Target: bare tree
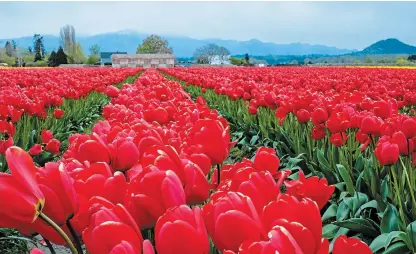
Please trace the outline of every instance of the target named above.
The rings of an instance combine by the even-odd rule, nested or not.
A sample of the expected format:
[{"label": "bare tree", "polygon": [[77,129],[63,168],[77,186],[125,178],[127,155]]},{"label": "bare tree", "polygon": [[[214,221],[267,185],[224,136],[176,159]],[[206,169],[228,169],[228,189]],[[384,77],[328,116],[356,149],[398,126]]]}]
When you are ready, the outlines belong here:
[{"label": "bare tree", "polygon": [[75,28],[71,25],[64,25],[60,30],[60,43],[65,52],[68,56],[73,56],[76,52],[77,45],[76,43],[76,39]]},{"label": "bare tree", "polygon": [[221,64],[225,63],[226,59],[227,61],[230,54],[230,52],[225,47],[221,47],[215,44],[208,44],[204,46],[197,49],[194,54],[194,58],[196,59],[198,63],[203,64],[211,64],[217,59],[220,64]]}]

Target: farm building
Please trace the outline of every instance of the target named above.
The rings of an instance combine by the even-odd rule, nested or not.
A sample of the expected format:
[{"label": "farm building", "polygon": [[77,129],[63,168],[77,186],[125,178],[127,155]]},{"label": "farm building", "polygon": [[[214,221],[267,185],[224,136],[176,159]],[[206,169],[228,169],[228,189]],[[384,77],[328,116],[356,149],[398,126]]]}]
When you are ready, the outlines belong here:
[{"label": "farm building", "polygon": [[174,67],[174,56],[171,54],[134,54],[130,55],[120,54],[112,54],[112,67],[142,67],[146,68],[153,67],[153,68],[160,67]]},{"label": "farm building", "polygon": [[112,58],[111,58],[113,54],[127,54],[127,52],[101,52],[100,55],[100,59],[101,65],[111,65],[112,63]]}]

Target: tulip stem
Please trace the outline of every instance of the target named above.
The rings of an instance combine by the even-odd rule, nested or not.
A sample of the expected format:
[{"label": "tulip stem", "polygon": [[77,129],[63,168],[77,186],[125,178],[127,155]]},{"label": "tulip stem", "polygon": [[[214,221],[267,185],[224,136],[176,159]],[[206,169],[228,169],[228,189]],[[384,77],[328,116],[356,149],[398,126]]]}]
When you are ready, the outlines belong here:
[{"label": "tulip stem", "polygon": [[80,254],[83,254],[83,251],[81,246],[82,246],[79,238],[76,232],[72,226],[70,222],[70,220],[68,220],[66,224],[67,224],[67,226],[70,231],[73,238],[75,242],[76,246],[77,249]]},{"label": "tulip stem", "polygon": [[78,252],[72,242],[63,230],[52,220],[46,215],[41,212],[39,212],[39,217],[43,220],[49,225],[55,229],[58,233],[65,241],[73,254],[78,254]]},{"label": "tulip stem", "polygon": [[48,239],[44,238],[44,240],[47,246],[51,253],[52,254],[56,254],[56,253],[52,245]]},{"label": "tulip stem", "polygon": [[217,164],[217,169],[218,177],[217,175],[218,179],[217,177],[218,181],[218,187],[220,183],[220,166],[221,165]]}]

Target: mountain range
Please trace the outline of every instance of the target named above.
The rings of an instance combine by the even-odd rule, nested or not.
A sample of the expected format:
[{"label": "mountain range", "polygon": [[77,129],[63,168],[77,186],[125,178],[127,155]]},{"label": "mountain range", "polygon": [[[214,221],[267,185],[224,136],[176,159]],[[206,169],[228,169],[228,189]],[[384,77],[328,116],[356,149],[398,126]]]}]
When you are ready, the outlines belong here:
[{"label": "mountain range", "polygon": [[[232,55],[247,54],[256,56],[275,55],[324,55],[328,56],[345,55],[389,54],[416,54],[416,47],[404,43],[396,39],[388,39],[379,41],[360,51],[349,49],[343,49],[322,45],[315,45],[303,43],[277,44],[278,43],[265,42],[255,39],[244,41],[217,39],[196,39],[184,36],[161,36],[168,41],[172,48],[176,57],[191,57],[196,49],[209,43],[213,43],[227,48]],[[118,51],[122,52],[135,53],[137,47],[149,34],[140,33],[133,31],[127,30],[118,32],[106,33],[88,36],[77,36],[77,41],[81,44],[83,49],[87,53],[90,46],[94,44],[98,44],[102,51],[109,51],[111,52]],[[45,47],[47,51],[57,50],[60,44],[60,40],[59,36],[51,35],[43,35]],[[20,47],[26,48],[33,45],[31,36],[16,38],[0,39],[0,47],[3,47],[6,41],[15,40],[19,48]]]},{"label": "mountain range", "polygon": [[[314,45],[303,43],[277,44],[278,43],[265,42],[255,39],[244,41],[216,39],[197,39],[184,36],[161,36],[168,41],[173,50],[176,57],[188,57],[192,56],[196,49],[209,43],[213,43],[227,48],[232,55],[249,53],[251,55],[265,55],[269,54],[278,55],[304,55],[313,54],[336,55],[354,52],[354,50],[344,49],[322,45]],[[94,44],[98,44],[102,51],[124,51],[130,53],[135,53],[137,46],[150,34],[139,33],[131,31],[119,31],[121,32],[106,33],[88,36],[77,36],[77,40],[82,46],[87,53],[89,47]],[[60,39],[59,36],[49,35],[43,35],[45,48],[48,51],[56,50],[59,46]],[[4,46],[5,41],[15,40],[18,46],[26,48],[33,44],[31,35],[26,37],[0,39],[0,46]]]}]

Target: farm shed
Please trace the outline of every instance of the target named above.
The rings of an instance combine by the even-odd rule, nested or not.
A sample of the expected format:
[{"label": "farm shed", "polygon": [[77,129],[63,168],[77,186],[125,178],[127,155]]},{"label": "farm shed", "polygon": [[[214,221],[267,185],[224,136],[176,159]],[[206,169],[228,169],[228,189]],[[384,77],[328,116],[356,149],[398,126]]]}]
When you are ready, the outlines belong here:
[{"label": "farm shed", "polygon": [[171,54],[133,54],[129,55],[117,54],[112,54],[112,67],[142,67],[147,68],[152,67],[154,68],[159,67],[174,67],[174,56]]},{"label": "farm shed", "polygon": [[101,65],[110,64],[112,63],[112,55],[115,54],[127,54],[127,52],[101,52],[100,55],[100,59]]}]

